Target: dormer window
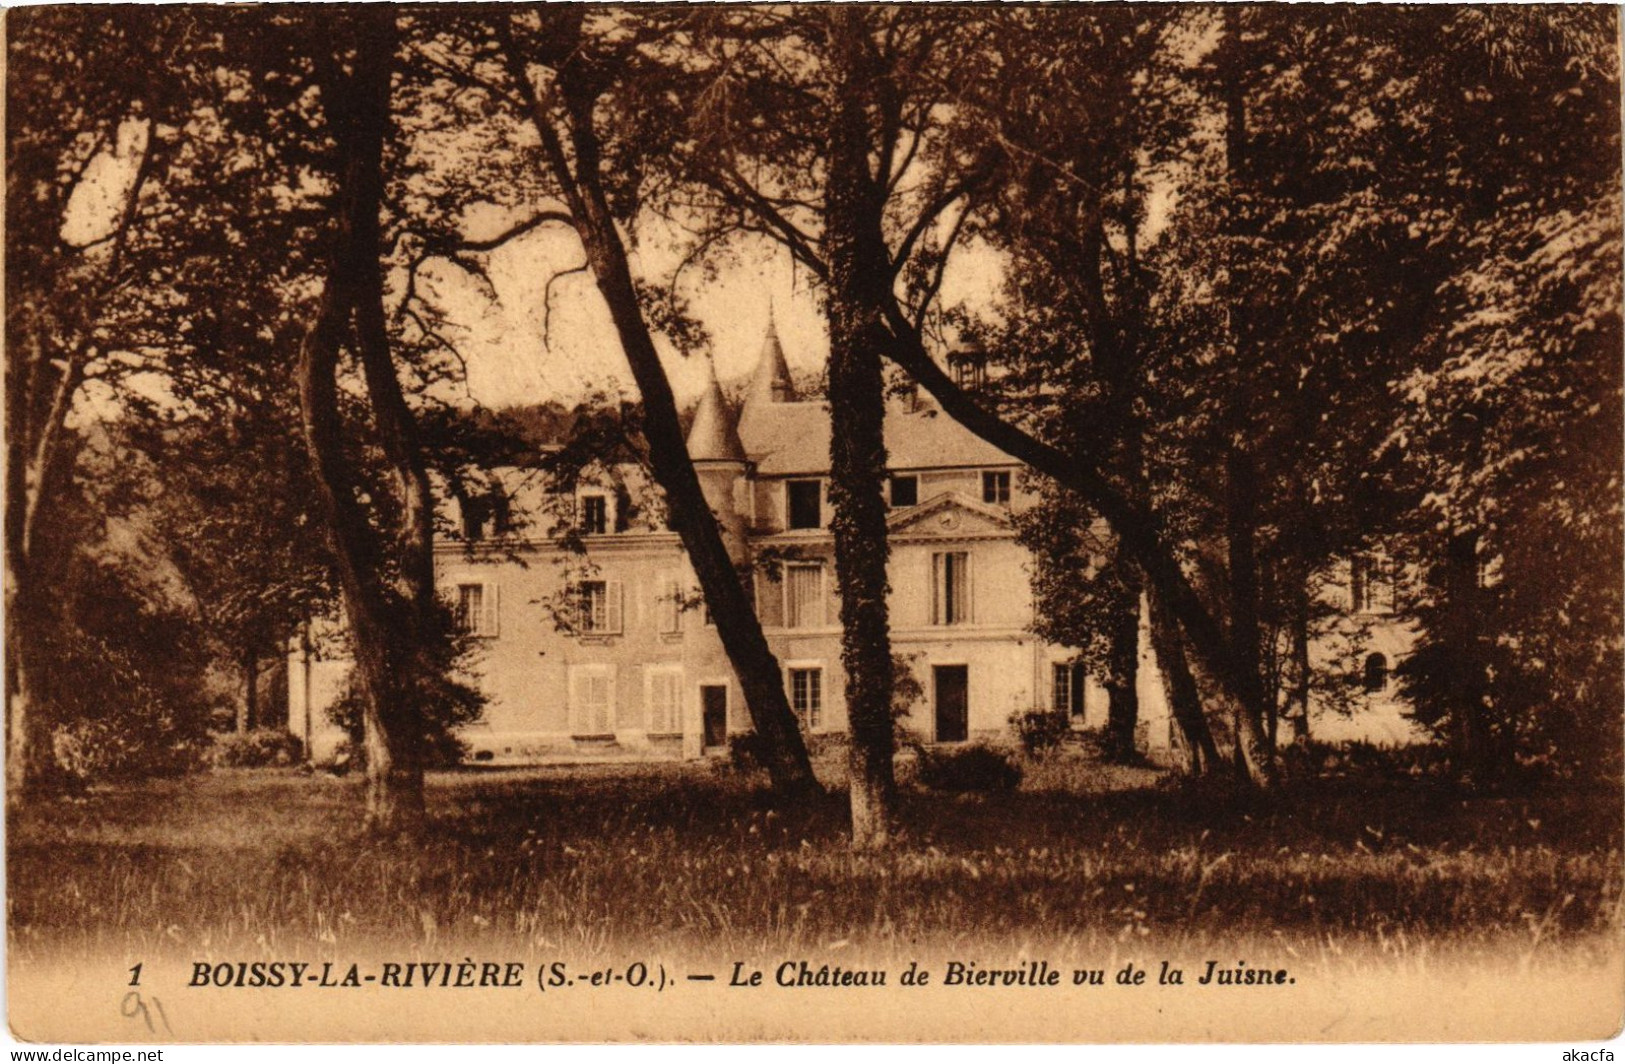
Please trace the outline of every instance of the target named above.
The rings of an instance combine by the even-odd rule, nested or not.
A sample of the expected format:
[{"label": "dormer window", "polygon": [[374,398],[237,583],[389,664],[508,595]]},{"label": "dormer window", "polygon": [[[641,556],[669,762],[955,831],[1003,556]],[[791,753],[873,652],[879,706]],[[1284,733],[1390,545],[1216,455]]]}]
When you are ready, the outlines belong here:
[{"label": "dormer window", "polygon": [[787,526],[792,529],[816,529],[822,527],[822,487],[820,479],[787,481]]},{"label": "dormer window", "polygon": [[598,494],[591,494],[580,497],[580,531],[584,534],[595,535],[604,534],[608,529],[608,499],[606,495]]},{"label": "dormer window", "polygon": [[890,478],[890,504],[892,508],[910,507],[918,504],[918,477],[911,475],[906,476],[894,476]]}]

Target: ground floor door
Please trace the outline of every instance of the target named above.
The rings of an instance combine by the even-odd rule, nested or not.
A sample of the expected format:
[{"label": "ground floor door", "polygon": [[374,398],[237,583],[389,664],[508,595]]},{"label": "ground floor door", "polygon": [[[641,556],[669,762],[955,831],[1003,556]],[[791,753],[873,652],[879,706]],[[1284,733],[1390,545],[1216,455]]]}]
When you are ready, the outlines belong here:
[{"label": "ground floor door", "polygon": [[933,668],[934,675],[936,742],[965,742],[968,738],[968,665],[940,665]]},{"label": "ground floor door", "polygon": [[723,685],[700,685],[703,720],[703,739],[705,747],[716,747],[725,746],[727,742],[727,687]]}]

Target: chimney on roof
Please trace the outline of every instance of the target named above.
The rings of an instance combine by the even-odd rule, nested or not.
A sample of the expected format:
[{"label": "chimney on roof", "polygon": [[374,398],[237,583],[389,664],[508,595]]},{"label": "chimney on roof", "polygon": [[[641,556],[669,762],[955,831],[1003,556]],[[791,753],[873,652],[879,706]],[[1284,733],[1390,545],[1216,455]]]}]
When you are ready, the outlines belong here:
[{"label": "chimney on roof", "polygon": [[779,403],[794,402],[798,399],[783,350],[777,332],[775,319],[771,310],[767,334],[754,372],[747,391],[746,400],[747,405],[759,403]]}]

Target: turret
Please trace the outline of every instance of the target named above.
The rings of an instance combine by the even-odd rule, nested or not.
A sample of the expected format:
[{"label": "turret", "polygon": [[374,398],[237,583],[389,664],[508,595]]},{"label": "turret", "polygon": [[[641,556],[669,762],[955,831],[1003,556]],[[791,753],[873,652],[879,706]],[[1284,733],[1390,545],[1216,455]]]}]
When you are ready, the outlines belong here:
[{"label": "turret", "polygon": [[733,419],[729,412],[713,367],[687,438],[687,447],[707,502],[716,516],[731,558],[737,565],[745,562],[745,535],[748,512],[747,458]]},{"label": "turret", "polygon": [[768,330],[758,362],[747,390],[746,404],[794,402],[798,399],[783,350],[776,329],[776,324],[770,312]]}]

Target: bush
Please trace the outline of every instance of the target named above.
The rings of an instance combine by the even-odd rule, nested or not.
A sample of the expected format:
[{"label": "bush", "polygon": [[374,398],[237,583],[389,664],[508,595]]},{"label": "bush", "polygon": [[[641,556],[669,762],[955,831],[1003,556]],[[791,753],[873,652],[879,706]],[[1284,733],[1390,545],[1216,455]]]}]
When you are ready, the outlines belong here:
[{"label": "bush", "polygon": [[216,735],[208,753],[209,764],[218,768],[285,766],[296,764],[301,760],[303,753],[301,739],[286,731],[268,728]]},{"label": "bush", "polygon": [[925,748],[919,753],[918,778],[926,787],[936,790],[954,792],[982,792],[1012,790],[1021,782],[1022,771],[1006,753],[985,745],[977,744],[941,752]]},{"label": "bush", "polygon": [[131,713],[104,719],[81,719],[60,726],[53,734],[53,752],[59,765],[72,778],[86,782],[177,776],[197,769],[202,764],[204,748],[201,741],[185,729],[166,727],[163,718],[155,720]]},{"label": "bush", "polygon": [[728,763],[735,772],[748,773],[765,769],[766,761],[763,755],[763,742],[755,731],[732,734],[728,739]]},{"label": "bush", "polygon": [[1036,709],[1030,711],[1013,713],[1009,719],[1024,752],[1030,756],[1038,756],[1059,746],[1071,734],[1070,722],[1067,717],[1052,710]]}]

